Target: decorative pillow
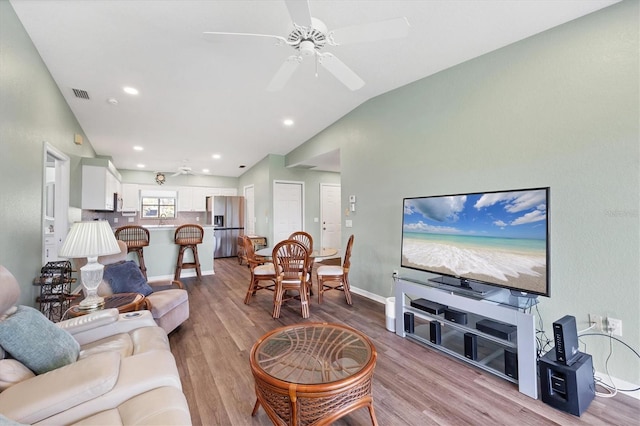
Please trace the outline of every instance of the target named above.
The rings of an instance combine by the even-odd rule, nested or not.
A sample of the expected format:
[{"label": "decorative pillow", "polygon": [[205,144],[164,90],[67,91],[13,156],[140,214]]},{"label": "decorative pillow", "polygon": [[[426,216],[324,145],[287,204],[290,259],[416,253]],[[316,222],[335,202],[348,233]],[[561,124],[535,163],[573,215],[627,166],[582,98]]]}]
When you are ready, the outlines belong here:
[{"label": "decorative pillow", "polygon": [[0,392],[19,382],[35,377],[34,373],[21,363],[14,359],[2,359],[0,362]]},{"label": "decorative pillow", "polygon": [[36,374],[41,374],[58,368],[76,361],[80,351],[80,345],[68,332],[58,327],[37,310],[30,307],[20,305],[14,314],[0,322],[0,344],[6,351]]},{"label": "decorative pillow", "polygon": [[103,278],[111,286],[113,293],[139,293],[147,296],[154,291],[148,284],[144,276],[137,265],[134,261],[123,261],[105,266]]}]

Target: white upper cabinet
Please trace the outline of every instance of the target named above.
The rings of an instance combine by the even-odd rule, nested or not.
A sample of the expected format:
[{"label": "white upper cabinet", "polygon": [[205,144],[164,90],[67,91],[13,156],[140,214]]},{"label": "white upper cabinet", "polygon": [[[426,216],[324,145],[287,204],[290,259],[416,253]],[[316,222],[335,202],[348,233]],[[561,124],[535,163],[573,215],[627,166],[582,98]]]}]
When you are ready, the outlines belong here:
[{"label": "white upper cabinet", "polygon": [[124,184],[124,183],[120,186],[122,187],[121,196],[122,200],[122,204],[120,210],[127,212],[138,212],[140,208],[140,186],[137,184]]},{"label": "white upper cabinet", "polygon": [[91,210],[102,210],[113,211],[115,208],[115,195],[120,191],[120,184],[119,177],[114,174],[118,172],[109,161],[107,166],[103,165],[82,164],[82,194],[81,205],[82,209]]}]

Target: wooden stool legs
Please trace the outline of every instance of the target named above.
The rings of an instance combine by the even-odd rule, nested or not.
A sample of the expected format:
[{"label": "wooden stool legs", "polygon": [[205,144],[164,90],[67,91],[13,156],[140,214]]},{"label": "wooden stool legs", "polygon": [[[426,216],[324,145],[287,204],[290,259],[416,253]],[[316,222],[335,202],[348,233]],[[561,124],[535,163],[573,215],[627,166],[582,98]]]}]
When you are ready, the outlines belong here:
[{"label": "wooden stool legs", "polygon": [[[196,268],[197,277],[201,279],[201,269],[199,260],[198,256],[197,245],[195,244],[188,245],[180,245],[179,253],[176,268],[174,279],[179,281],[181,273],[183,269],[189,269]],[[183,261],[184,253],[187,249],[191,249],[193,253],[194,262],[190,263],[184,263]]]},{"label": "wooden stool legs", "polygon": [[147,276],[147,270],[145,265],[143,251],[143,247],[136,247],[134,248],[130,248],[129,247],[128,252],[135,252],[137,255],[140,269],[146,280]]}]

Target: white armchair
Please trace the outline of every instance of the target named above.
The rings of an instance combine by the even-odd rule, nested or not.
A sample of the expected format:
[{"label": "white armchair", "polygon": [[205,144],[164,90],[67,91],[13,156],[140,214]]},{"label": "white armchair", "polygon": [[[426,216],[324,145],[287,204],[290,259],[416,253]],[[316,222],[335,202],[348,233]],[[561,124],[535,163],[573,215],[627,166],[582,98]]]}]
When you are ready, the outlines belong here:
[{"label": "white armchair", "polygon": [[[175,280],[167,282],[146,282],[154,292],[146,297],[152,315],[157,324],[164,329],[167,334],[172,331],[189,318],[189,306],[188,295],[183,285],[180,281]],[[126,243],[122,241],[118,241],[121,251],[117,254],[99,257],[97,261],[106,267],[126,260],[128,251]],[[107,281],[103,280],[98,289],[98,294],[103,297],[113,295],[114,291]],[[86,263],[86,259],[73,259],[74,265],[77,270]],[[140,275],[146,281],[141,272]]]},{"label": "white armchair", "polygon": [[33,308],[15,305],[19,296],[19,287],[15,279],[7,269],[0,265],[0,413],[9,420],[24,424],[49,424],[64,425],[77,423],[84,424],[152,424],[162,419],[162,424],[191,424],[189,410],[181,388],[180,378],[164,330],[157,326],[148,310],[119,315],[116,309],[104,310],[55,324]]}]

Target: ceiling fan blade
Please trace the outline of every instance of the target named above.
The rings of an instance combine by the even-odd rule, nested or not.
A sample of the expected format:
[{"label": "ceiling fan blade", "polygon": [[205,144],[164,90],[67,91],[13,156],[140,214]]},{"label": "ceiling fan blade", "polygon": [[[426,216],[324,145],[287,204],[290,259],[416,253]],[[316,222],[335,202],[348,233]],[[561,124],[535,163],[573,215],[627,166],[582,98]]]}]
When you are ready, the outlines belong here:
[{"label": "ceiling fan blade", "polygon": [[383,40],[408,37],[410,25],[408,21],[405,17],[400,17],[387,20],[336,29],[330,32],[329,36],[332,37],[333,42],[337,45]]},{"label": "ceiling fan blade", "polygon": [[286,5],[293,23],[308,28],[312,26],[310,9],[308,0],[285,0]]},{"label": "ceiling fan blade", "polygon": [[299,65],[301,61],[301,57],[294,55],[287,58],[280,67],[272,79],[267,87],[267,91],[277,91],[283,88],[288,81],[291,77]]},{"label": "ceiling fan blade", "polygon": [[330,53],[325,53],[320,55],[320,64],[337,78],[342,83],[348,88],[353,91],[357,90],[363,87],[365,83],[360,77],[339,59]]},{"label": "ceiling fan blade", "polygon": [[287,43],[287,39],[283,37],[275,35],[261,34],[245,33],[221,32],[203,32],[203,36],[243,36],[254,37],[273,38],[285,43]]}]

